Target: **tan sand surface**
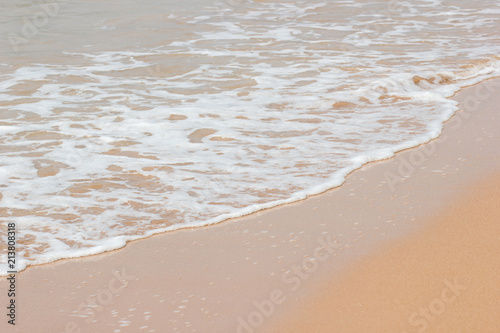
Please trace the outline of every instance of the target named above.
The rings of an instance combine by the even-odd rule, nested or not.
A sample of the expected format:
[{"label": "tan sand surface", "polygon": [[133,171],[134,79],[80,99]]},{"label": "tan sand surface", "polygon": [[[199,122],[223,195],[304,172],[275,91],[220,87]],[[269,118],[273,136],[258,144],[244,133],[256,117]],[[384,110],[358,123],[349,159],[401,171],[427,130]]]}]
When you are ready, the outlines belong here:
[{"label": "tan sand surface", "polygon": [[447,207],[445,212],[435,220],[433,225],[416,235],[399,240],[351,267],[340,279],[318,287],[309,299],[304,302],[273,328],[273,332],[457,332],[499,332],[500,328],[500,174],[470,188],[466,195]]},{"label": "tan sand surface", "polygon": [[[377,268],[373,281],[379,281],[380,293],[392,307],[371,319],[354,310],[367,306],[371,293],[361,287],[352,293],[344,290],[346,304],[350,304],[351,321],[392,322],[382,314],[392,315],[391,309],[408,312],[431,303],[447,286],[444,278],[453,283],[455,278],[467,288],[433,321],[429,320],[429,329],[439,330],[439,323],[467,302],[467,293],[480,294],[474,275],[493,274],[489,255],[499,250],[489,241],[499,233],[491,224],[475,223],[471,230],[487,228],[474,234],[463,227],[466,222],[457,221],[457,230],[475,239],[464,242],[462,252],[485,258],[483,262],[469,259],[458,267],[469,268],[471,275],[451,267],[463,258],[454,249],[460,237],[446,232],[453,229],[438,221],[452,207],[472,193],[488,180],[496,181],[500,170],[499,131],[500,79],[494,79],[464,90],[454,98],[462,103],[462,109],[446,124],[442,137],[422,146],[399,153],[395,158],[367,165],[351,174],[341,187],[296,203],[268,210],[206,228],[181,230],[130,243],[123,249],[91,257],[68,260],[29,268],[17,275],[17,315],[15,328],[7,324],[6,315],[0,323],[0,332],[273,332],[293,323],[306,324],[328,325],[328,308],[338,286],[357,286],[365,280],[356,277],[362,269]],[[404,261],[404,266],[384,266],[381,261],[389,243],[404,239],[403,245],[411,247],[421,232],[442,237],[443,243],[434,250],[436,262],[432,261],[411,280],[405,280],[403,273],[410,272],[432,251],[424,246],[415,246],[415,260]],[[397,289],[397,281],[425,290],[418,298]],[[416,329],[394,313],[395,328],[412,332]],[[7,282],[0,280],[0,304],[7,304]],[[383,279],[383,274],[391,273],[395,276],[393,285]],[[482,307],[468,313],[468,317],[479,318]],[[483,291],[494,293],[492,282]],[[439,264],[438,258],[450,262],[448,266]],[[325,304],[323,312],[313,311]],[[326,300],[317,297],[318,293],[324,294]],[[489,210],[476,206],[475,211]]]}]

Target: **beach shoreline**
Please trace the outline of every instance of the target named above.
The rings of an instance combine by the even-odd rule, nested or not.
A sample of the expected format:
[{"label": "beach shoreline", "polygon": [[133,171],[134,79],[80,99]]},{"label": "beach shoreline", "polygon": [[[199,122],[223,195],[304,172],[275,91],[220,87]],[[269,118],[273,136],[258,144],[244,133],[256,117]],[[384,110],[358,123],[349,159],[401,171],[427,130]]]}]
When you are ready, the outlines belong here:
[{"label": "beach shoreline", "polygon": [[500,258],[500,207],[498,198],[500,194],[500,171],[487,180],[466,188],[467,193],[459,195],[455,202],[444,207],[443,213],[432,219],[432,223],[416,233],[382,246],[374,253],[353,264],[336,279],[317,286],[303,302],[271,326],[269,332],[379,332],[497,332],[500,307],[497,301],[499,296],[498,287],[500,282],[498,262]]},{"label": "beach shoreline", "polygon": [[[499,91],[500,79],[496,78],[463,89],[453,98],[461,103],[461,108],[446,124],[442,135],[429,143],[399,152],[393,158],[369,163],[349,175],[345,183],[339,187],[294,203],[269,209],[212,226],[174,231],[131,242],[125,248],[89,257],[62,260],[49,264],[30,267],[18,274],[20,316],[14,331],[24,332],[38,328],[50,318],[46,332],[125,332],[129,331],[162,332],[161,327],[168,327],[170,331],[277,332],[291,312],[297,311],[293,303],[311,299],[320,286],[337,284],[354,262],[372,256],[387,244],[431,228],[443,213],[443,207],[448,207],[488,179],[495,179],[500,172],[500,159],[497,150],[499,139],[495,135],[495,108],[500,102],[494,91]],[[7,282],[2,277],[0,290],[6,290]],[[5,294],[0,300],[7,305]],[[28,312],[32,320],[26,320]]]}]

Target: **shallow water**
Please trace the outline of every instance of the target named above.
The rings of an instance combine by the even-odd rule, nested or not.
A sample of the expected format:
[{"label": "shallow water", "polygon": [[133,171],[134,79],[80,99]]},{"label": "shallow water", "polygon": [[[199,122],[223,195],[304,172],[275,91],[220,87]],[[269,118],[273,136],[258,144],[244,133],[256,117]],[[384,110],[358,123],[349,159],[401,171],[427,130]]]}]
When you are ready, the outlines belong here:
[{"label": "shallow water", "polygon": [[18,223],[20,270],[26,265],[97,253],[123,246],[127,240],[144,237],[157,232],[212,223],[301,198],[341,184],[346,174],[369,161],[390,157],[396,151],[423,143],[439,135],[443,122],[456,111],[456,102],[447,99],[462,87],[500,74],[499,39],[500,2],[424,1],[400,2],[372,1],[152,1],[144,2],[107,0],[101,1],[42,2],[23,1],[1,7],[0,32],[7,42],[0,52],[0,215],[5,221]]}]

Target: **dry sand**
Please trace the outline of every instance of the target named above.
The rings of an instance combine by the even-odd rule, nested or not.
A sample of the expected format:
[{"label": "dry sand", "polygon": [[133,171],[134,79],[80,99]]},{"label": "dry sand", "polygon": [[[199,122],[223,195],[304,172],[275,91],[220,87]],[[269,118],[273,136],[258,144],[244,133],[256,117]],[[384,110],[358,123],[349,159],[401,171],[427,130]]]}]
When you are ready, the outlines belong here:
[{"label": "dry sand", "polygon": [[[210,227],[177,231],[130,243],[123,249],[91,257],[68,260],[29,268],[17,275],[17,318],[15,327],[8,325],[6,315],[0,323],[1,332],[320,332],[416,332],[423,326],[420,308],[432,307],[425,331],[487,332],[496,329],[493,311],[498,311],[499,228],[493,223],[500,220],[498,208],[498,186],[500,179],[500,143],[498,109],[500,102],[500,79],[494,79],[464,90],[454,98],[462,103],[462,109],[445,126],[443,136],[425,145],[399,153],[394,159],[369,164],[351,174],[341,187],[297,203],[272,209]],[[7,283],[0,280],[0,304],[7,304]],[[448,291],[450,282],[456,290]],[[456,325],[452,330],[443,325]]]}]

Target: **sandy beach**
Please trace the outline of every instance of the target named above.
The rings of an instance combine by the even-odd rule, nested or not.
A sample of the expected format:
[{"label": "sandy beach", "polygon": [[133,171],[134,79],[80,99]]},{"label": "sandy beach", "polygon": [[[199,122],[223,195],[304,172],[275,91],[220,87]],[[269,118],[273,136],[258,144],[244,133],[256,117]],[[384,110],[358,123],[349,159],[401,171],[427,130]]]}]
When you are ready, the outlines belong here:
[{"label": "sandy beach", "polygon": [[500,193],[500,173],[487,180],[469,188],[467,194],[445,208],[445,212],[435,219],[435,223],[416,235],[396,241],[357,263],[338,279],[326,285],[317,286],[317,290],[271,331],[276,332],[485,332],[498,332],[498,327],[500,270],[498,263],[500,250],[500,206],[498,200]]},{"label": "sandy beach", "polygon": [[498,332],[498,327],[500,270],[498,263],[500,250],[500,206],[498,200],[500,193],[500,174],[495,174],[487,180],[468,188],[468,193],[445,207],[445,212],[435,219],[434,223],[416,236],[406,237],[388,245],[374,255],[364,259],[357,263],[338,279],[326,285],[317,286],[317,290],[271,331],[276,332],[485,332]]},{"label": "sandy beach", "polygon": [[[498,332],[500,269],[500,205],[499,201],[500,177],[499,125],[500,79],[493,79],[464,89],[453,98],[460,103],[460,109],[446,125],[441,137],[421,146],[398,153],[394,158],[369,164],[352,173],[340,187],[296,203],[275,208],[208,227],[183,230],[158,235],[128,244],[125,248],[95,256],[65,260],[28,268],[16,276],[16,326],[8,325],[5,314],[0,325],[2,332],[238,332]],[[7,307],[8,282],[2,277],[0,303]]]}]

